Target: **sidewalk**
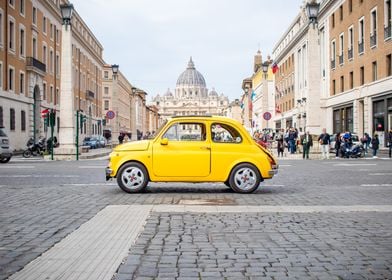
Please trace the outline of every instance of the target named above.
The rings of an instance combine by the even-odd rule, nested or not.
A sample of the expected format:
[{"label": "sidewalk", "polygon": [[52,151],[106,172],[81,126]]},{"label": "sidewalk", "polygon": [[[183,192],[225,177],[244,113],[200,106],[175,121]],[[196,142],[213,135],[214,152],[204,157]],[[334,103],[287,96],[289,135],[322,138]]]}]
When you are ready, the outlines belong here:
[{"label": "sidewalk", "polygon": [[[103,157],[108,155],[112,152],[112,148],[106,147],[108,148],[91,149],[87,152],[79,154],[79,159],[91,159]],[[51,156],[50,155],[40,156],[33,156],[29,158],[24,158],[21,153],[15,153],[11,160],[14,159],[29,161],[41,161],[46,160],[44,161],[49,161],[51,160]],[[76,154],[75,156],[75,161],[76,159]]]}]

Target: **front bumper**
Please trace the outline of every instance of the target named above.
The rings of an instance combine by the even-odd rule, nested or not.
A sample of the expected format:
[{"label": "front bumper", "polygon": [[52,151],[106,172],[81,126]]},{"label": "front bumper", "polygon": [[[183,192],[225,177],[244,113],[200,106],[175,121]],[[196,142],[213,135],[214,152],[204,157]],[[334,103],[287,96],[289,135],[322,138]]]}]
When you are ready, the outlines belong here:
[{"label": "front bumper", "polygon": [[112,173],[112,169],[108,167],[105,168],[106,181],[110,180],[112,178],[111,173]]}]

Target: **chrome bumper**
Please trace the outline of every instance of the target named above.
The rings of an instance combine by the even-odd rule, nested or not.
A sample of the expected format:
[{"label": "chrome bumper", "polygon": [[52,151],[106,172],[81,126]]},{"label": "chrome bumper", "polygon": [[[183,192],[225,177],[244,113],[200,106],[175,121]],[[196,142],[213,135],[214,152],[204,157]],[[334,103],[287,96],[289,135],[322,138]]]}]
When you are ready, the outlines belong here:
[{"label": "chrome bumper", "polygon": [[278,170],[279,166],[277,165],[273,166],[272,165],[272,170],[269,170],[268,173],[272,178],[273,176],[278,174]]},{"label": "chrome bumper", "polygon": [[107,181],[112,178],[110,175],[112,173],[112,169],[111,169],[108,167],[105,168],[106,181]]}]

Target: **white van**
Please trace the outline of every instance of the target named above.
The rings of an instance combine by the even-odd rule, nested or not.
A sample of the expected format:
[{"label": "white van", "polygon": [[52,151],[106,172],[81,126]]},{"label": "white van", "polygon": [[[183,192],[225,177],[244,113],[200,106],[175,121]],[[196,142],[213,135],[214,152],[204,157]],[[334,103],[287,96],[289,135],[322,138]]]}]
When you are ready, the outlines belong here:
[{"label": "white van", "polygon": [[9,144],[9,139],[5,131],[4,127],[0,127],[0,163],[5,163],[9,162],[12,156],[12,150]]}]

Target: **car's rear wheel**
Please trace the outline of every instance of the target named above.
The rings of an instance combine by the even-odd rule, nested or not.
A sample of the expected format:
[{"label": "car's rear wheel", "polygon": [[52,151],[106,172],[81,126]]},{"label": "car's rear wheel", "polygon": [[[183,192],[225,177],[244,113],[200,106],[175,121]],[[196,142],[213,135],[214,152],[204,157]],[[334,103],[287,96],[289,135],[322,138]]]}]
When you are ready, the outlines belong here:
[{"label": "car's rear wheel", "polygon": [[148,174],[146,168],[142,164],[134,162],[130,162],[123,165],[120,169],[117,175],[117,182],[120,188],[124,191],[128,193],[135,193],[140,191],[146,187],[149,179]]},{"label": "car's rear wheel", "polygon": [[256,190],[260,184],[261,178],[260,174],[256,167],[250,164],[246,163],[242,163],[233,168],[231,172],[229,180],[230,186],[235,192],[242,193],[250,193]]},{"label": "car's rear wheel", "polygon": [[5,157],[0,159],[0,163],[6,163],[10,161],[11,157]]}]

